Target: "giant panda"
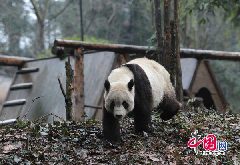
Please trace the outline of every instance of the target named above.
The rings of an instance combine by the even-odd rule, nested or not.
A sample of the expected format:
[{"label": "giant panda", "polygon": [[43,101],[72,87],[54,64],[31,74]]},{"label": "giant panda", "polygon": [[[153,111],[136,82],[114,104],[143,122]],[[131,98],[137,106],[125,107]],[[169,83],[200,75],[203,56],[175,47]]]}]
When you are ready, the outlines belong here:
[{"label": "giant panda", "polygon": [[152,60],[148,59],[144,57],[135,59],[125,64],[120,67],[113,70],[111,72],[104,84],[105,90],[104,94],[103,111],[103,134],[106,139],[115,142],[121,140],[120,133],[120,125],[119,121],[124,118],[127,114],[131,113],[133,114],[135,131],[140,133],[144,131],[145,132],[149,132],[149,127],[151,123],[151,111],[155,108],[160,109],[161,113],[160,117],[164,120],[168,120],[172,118],[178,111],[181,105],[176,99],[174,87],[172,85],[170,79],[170,75],[164,67],[158,63]]}]

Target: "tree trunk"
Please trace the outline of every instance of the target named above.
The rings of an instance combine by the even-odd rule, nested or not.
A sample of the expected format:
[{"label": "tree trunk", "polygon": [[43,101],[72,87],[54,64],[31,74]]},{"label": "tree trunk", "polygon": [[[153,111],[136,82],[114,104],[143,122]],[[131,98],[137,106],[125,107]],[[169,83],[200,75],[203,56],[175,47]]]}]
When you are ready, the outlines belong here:
[{"label": "tree trunk", "polygon": [[8,40],[9,44],[8,46],[9,48],[8,52],[12,55],[19,56],[20,54],[19,55],[20,51],[20,41],[21,35],[17,33],[11,34],[11,32],[8,36]]},{"label": "tree trunk", "polygon": [[37,37],[36,48],[37,52],[35,53],[40,53],[45,49],[44,42],[44,34],[45,28],[44,21],[40,20],[38,20],[38,30]]},{"label": "tree trunk", "polygon": [[172,63],[171,64],[172,59],[171,50],[171,39],[170,16],[170,8],[171,0],[164,0],[164,47],[163,60],[165,61],[162,61],[163,66],[165,66],[165,67],[170,74],[172,76],[170,77],[174,76],[171,69]]},{"label": "tree trunk", "polygon": [[183,100],[183,94],[182,79],[182,75],[180,59],[180,46],[179,41],[180,43],[179,38],[179,20],[178,15],[179,15],[178,11],[179,7],[179,2],[178,0],[174,0],[174,20],[175,24],[176,38],[176,66],[177,64],[176,69],[176,92],[177,98],[181,103]]},{"label": "tree trunk", "polygon": [[65,62],[66,76],[66,96],[65,100],[66,108],[66,120],[72,120],[72,97],[71,99],[72,95],[72,91],[73,87],[72,89],[73,76],[73,72],[70,61],[70,56],[68,56],[68,61]]},{"label": "tree trunk", "polygon": [[162,31],[161,18],[161,13],[160,0],[154,0],[155,12],[155,26],[156,32],[157,46],[156,55],[156,59],[155,59],[157,62],[162,64],[163,60],[164,62],[163,56],[164,58],[163,53],[163,44],[164,46],[163,39]]},{"label": "tree trunk", "polygon": [[171,63],[172,65],[170,66],[171,74],[172,74],[170,78],[171,78],[171,81],[173,85],[175,88],[176,90],[176,72],[177,68],[176,70],[177,65],[176,58],[177,58],[176,51],[176,33],[175,22],[172,20],[170,24],[171,28],[171,56],[172,54]]}]

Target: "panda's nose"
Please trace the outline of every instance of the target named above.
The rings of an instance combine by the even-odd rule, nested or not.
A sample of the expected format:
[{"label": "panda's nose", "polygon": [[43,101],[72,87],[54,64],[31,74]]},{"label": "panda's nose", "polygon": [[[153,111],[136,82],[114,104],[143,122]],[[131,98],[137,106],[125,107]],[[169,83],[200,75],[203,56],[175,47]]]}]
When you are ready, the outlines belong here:
[{"label": "panda's nose", "polygon": [[117,119],[121,119],[122,117],[122,115],[117,115],[115,116]]}]

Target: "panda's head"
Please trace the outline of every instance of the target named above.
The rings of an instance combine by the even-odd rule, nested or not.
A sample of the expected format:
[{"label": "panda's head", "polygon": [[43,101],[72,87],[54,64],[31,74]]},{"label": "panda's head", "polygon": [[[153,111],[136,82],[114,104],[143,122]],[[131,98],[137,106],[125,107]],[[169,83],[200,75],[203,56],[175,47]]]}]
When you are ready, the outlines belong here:
[{"label": "panda's head", "polygon": [[125,117],[128,113],[132,111],[134,107],[134,81],[132,78],[130,81],[126,83],[122,82],[114,82],[110,84],[111,83],[107,80],[106,80],[104,85],[105,87],[105,92],[104,97],[105,103],[105,107],[107,111],[112,113],[115,118],[119,120]]}]

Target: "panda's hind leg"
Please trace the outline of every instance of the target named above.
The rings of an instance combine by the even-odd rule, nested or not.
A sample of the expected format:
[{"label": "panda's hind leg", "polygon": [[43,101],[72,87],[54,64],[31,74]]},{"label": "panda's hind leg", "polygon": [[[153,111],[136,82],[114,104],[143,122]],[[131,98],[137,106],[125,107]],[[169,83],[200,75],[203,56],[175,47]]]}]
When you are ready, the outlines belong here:
[{"label": "panda's hind leg", "polygon": [[160,116],[163,120],[167,120],[171,119],[174,115],[176,115],[179,109],[180,109],[180,105],[181,105],[177,100],[175,97],[170,97],[166,95],[165,95],[162,102],[161,102],[159,106],[160,110],[162,110],[162,112]]}]

